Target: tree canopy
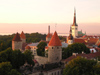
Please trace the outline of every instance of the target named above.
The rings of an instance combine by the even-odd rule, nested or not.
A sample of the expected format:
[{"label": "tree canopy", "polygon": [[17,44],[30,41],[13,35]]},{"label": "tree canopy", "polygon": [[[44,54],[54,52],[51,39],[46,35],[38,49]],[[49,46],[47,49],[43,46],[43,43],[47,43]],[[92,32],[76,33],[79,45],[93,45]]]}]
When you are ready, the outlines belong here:
[{"label": "tree canopy", "polygon": [[25,57],[25,61],[27,61],[27,63],[34,66],[34,64],[33,60],[34,56],[32,55],[32,51],[30,50],[26,50],[24,53]]},{"label": "tree canopy", "polygon": [[10,62],[3,62],[1,63],[0,64],[0,75],[21,75],[16,69],[12,69],[12,64],[11,66]]},{"label": "tree canopy", "polygon": [[47,46],[47,43],[45,42],[40,42],[37,47],[38,47],[37,52],[38,55],[41,56],[45,56],[45,46]]},{"label": "tree canopy", "polygon": [[99,63],[98,65],[96,61],[92,60],[88,60],[84,58],[78,57],[74,59],[69,62],[66,66],[63,72],[63,75],[100,75],[100,66]]},{"label": "tree canopy", "polygon": [[65,59],[73,55],[71,54],[73,53],[82,53],[82,51],[85,53],[90,53],[89,47],[88,49],[85,44],[81,43],[74,43],[70,45],[69,44],[67,48],[62,48],[62,58]]}]

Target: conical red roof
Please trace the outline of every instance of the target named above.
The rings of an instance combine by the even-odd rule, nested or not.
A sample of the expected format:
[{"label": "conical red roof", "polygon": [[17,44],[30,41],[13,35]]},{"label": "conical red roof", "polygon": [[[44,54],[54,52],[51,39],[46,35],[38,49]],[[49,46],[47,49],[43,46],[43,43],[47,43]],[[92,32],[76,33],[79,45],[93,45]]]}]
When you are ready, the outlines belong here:
[{"label": "conical red roof", "polygon": [[19,36],[23,39],[26,39],[24,32],[22,31],[21,35]]},{"label": "conical red roof", "polygon": [[52,34],[48,33],[46,37],[47,38],[51,38],[52,36]]},{"label": "conical red roof", "polygon": [[49,43],[49,46],[62,46],[61,43],[61,42],[58,36],[56,31],[55,30],[54,34],[51,39]]},{"label": "conical red roof", "polygon": [[17,32],[12,41],[21,41],[21,39],[18,32]]}]

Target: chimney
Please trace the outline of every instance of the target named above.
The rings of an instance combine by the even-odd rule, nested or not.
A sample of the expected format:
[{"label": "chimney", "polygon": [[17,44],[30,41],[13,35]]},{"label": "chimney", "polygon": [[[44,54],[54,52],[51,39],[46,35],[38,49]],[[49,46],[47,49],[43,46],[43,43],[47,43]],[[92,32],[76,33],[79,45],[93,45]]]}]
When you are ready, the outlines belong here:
[{"label": "chimney", "polygon": [[78,53],[74,53],[71,55],[77,56]]},{"label": "chimney", "polygon": [[48,33],[50,33],[50,24],[48,27]]}]

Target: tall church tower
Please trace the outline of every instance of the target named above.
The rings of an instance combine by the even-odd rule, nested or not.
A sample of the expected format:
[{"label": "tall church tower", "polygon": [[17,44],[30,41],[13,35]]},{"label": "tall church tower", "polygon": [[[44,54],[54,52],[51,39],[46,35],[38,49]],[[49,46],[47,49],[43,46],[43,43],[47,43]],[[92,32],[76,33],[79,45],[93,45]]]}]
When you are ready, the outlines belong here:
[{"label": "tall church tower", "polygon": [[50,41],[52,36],[52,34],[50,34],[50,26],[48,26],[48,33],[46,37],[46,41]]},{"label": "tall church tower", "polygon": [[22,30],[22,34],[21,32],[20,37],[22,41],[22,43],[26,43],[26,38],[24,32]]},{"label": "tall church tower", "polygon": [[62,47],[61,42],[58,36],[56,31],[55,30],[54,34],[51,39],[48,45],[49,49],[48,47],[48,61],[49,63],[53,63],[60,62],[62,58]]},{"label": "tall church tower", "polygon": [[72,27],[71,25],[72,35],[75,39],[76,38],[78,37],[78,25],[76,23],[76,10],[74,8],[74,17]]},{"label": "tall church tower", "polygon": [[17,32],[12,41],[12,50],[15,50],[20,49],[21,51],[22,47],[22,41],[20,37],[18,32]]}]

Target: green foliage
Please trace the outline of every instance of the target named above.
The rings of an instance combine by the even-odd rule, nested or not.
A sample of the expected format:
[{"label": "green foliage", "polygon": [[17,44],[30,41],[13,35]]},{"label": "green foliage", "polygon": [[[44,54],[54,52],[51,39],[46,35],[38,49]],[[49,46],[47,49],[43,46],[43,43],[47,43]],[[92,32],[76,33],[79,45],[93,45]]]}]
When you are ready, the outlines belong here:
[{"label": "green foliage", "polygon": [[74,43],[70,45],[69,44],[67,48],[62,48],[62,58],[65,59],[71,56],[73,52],[74,53],[82,53],[82,51],[85,53],[90,53],[89,47],[88,49],[85,45],[86,44],[78,43]]},{"label": "green foliage", "polygon": [[37,52],[38,55],[41,56],[45,56],[45,46],[47,46],[47,43],[45,42],[40,42],[37,47],[38,47]]},{"label": "green foliage", "polygon": [[3,62],[7,62],[7,61],[11,62],[11,63],[13,67],[13,68],[17,69],[22,65],[25,63],[25,58],[23,53],[19,50],[14,50],[14,51],[10,48],[9,48],[5,50],[0,52],[0,63]]},{"label": "green foliage", "polygon": [[24,52],[25,60],[26,62],[27,60],[27,63],[34,66],[34,63],[32,59],[35,57],[33,56],[31,50],[27,50]]},{"label": "green foliage", "polygon": [[0,63],[0,75],[21,75],[17,70],[13,69],[12,68],[12,64],[11,66],[10,62],[4,62]]},{"label": "green foliage", "polygon": [[26,37],[26,39],[28,43],[33,42],[38,42],[42,39],[43,40],[45,40],[46,36],[46,34],[41,34],[37,32],[37,33],[26,34],[27,39]]},{"label": "green foliage", "polygon": [[25,63],[25,58],[23,53],[19,50],[14,50],[12,53],[11,61],[10,61],[14,69],[15,67],[17,69]]},{"label": "green foliage", "polygon": [[[66,66],[63,72],[63,75],[96,75],[96,73],[94,73],[95,69],[94,66],[96,65],[96,61],[92,60],[88,60],[84,58],[78,57],[74,59],[69,62]],[[97,70],[98,71],[100,72],[100,70]],[[98,68],[99,69],[100,69],[100,67]],[[96,68],[97,68],[97,67],[96,66]]]},{"label": "green foliage", "polygon": [[21,75],[16,69],[12,69],[9,74],[10,75]]}]

